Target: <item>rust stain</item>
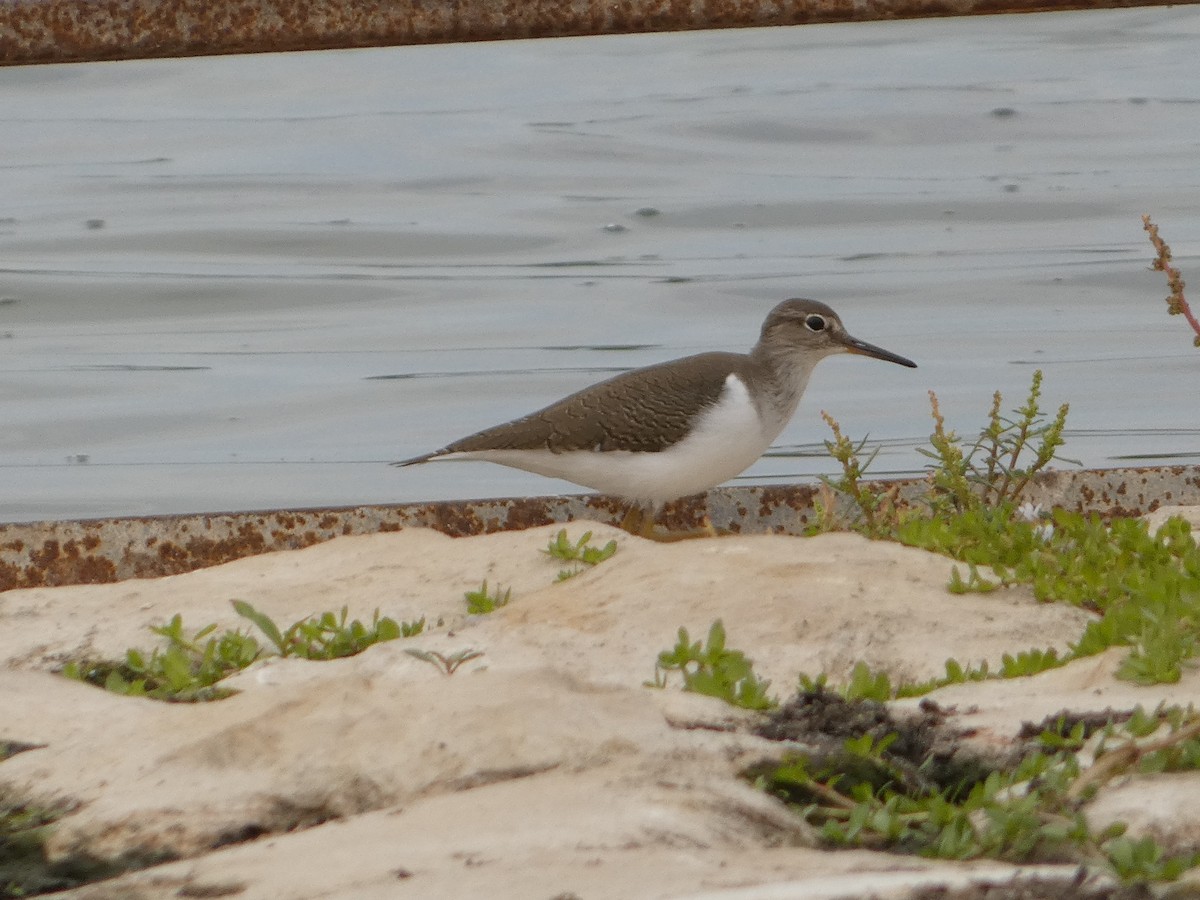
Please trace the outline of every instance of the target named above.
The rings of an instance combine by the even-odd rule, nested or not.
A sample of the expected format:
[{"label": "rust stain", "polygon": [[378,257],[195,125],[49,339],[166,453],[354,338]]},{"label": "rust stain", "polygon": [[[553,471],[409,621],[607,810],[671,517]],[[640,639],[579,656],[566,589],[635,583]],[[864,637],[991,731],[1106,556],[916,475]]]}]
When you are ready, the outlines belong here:
[{"label": "rust stain", "polygon": [[877,20],[923,17],[1169,5],[1159,0],[718,0],[522,0],[304,0],[162,0],[8,0],[0,5],[0,65],[287,51],[547,37]]},{"label": "rust stain", "polygon": [[83,551],[99,548],[99,539],[92,534],[83,539],[69,539],[64,542],[53,538],[43,541],[40,546],[31,544],[26,555],[26,564],[22,567],[18,563],[7,561],[0,566],[0,589],[22,586],[54,586],[74,584],[102,583],[116,580],[116,568],[112,560],[103,555]]},{"label": "rust stain", "polygon": [[490,532],[506,530],[518,530],[552,523],[554,519],[547,507],[547,503],[536,498],[527,498],[509,501],[502,525],[498,518],[486,529]]},{"label": "rust stain", "polygon": [[[624,503],[606,496],[532,498],[215,515],[170,516],[0,525],[0,589],[94,583],[177,574],[265,552],[307,547],[342,535],[393,532],[408,527],[429,527],[455,537],[586,519],[618,523],[628,509]],[[1053,470],[1038,479],[1030,494],[1031,501],[1107,517],[1143,515],[1165,503],[1200,504],[1200,466],[1086,471]],[[670,503],[657,519],[667,529],[692,530],[702,527],[706,518],[722,532],[801,534],[813,518],[819,489],[813,485],[781,485],[725,488]],[[917,497],[928,485],[924,478],[887,482],[902,499]]]},{"label": "rust stain", "polygon": [[3,591],[18,587],[27,586],[22,580],[22,574],[20,568],[8,562],[4,562],[0,564],[0,591]]}]

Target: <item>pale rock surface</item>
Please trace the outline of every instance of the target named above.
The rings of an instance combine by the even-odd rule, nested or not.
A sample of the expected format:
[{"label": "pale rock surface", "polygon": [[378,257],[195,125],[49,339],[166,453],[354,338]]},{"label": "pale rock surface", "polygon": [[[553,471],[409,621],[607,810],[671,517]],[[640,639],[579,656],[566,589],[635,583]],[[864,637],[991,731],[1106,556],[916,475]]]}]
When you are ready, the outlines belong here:
[{"label": "pale rock surface", "polygon": [[1200,697],[1200,669],[1188,669],[1178,683],[1144,687],[1115,677],[1118,666],[1128,651],[1122,648],[1114,648],[1098,655],[1073,661],[1064,666],[1029,677],[978,682],[946,686],[918,698],[893,701],[892,708],[914,710],[926,699],[954,713],[957,725],[971,732],[970,741],[1008,743],[1024,723],[1036,723],[1064,711],[1077,712],[1126,711],[1140,705],[1149,712],[1160,703],[1184,706],[1195,704]]},{"label": "pale rock surface", "polygon": [[1200,845],[1200,820],[1195,813],[1200,807],[1200,772],[1175,772],[1162,774],[1131,776],[1105,791],[1088,807],[1087,816],[1091,826],[1098,829],[1117,822],[1127,824],[1129,836],[1137,838],[1151,836],[1170,854],[1194,853]]},{"label": "pale rock surface", "polygon": [[[947,657],[974,664],[1033,647],[1067,647],[1091,619],[1085,611],[1035,602],[1024,589],[955,597],[944,589],[953,563],[933,554],[844,534],[808,538],[745,536],[657,546],[599,524],[575,523],[568,530],[573,540],[590,528],[594,546],[617,540],[615,557],[563,583],[555,580],[560,564],[541,553],[558,526],[454,540],[423,529],[344,539],[165,579],[0,593],[0,738],[45,745],[0,763],[0,793],[72,806],[50,840],[51,854],[185,858],[67,893],[78,898],[226,895],[247,898],[517,897],[855,896],[866,880],[877,890],[974,877],[1002,878],[1018,869],[990,863],[961,865],[858,851],[822,853],[799,820],[737,774],[780,748],[745,731],[755,716],[701,696],[645,688],[658,652],[671,647],[681,624],[698,641],[720,617],[733,647],[746,650],[781,698],[793,692],[799,672],[844,677],[859,658],[903,681],[940,675]],[[345,604],[356,618],[427,619],[428,632],[333,662],[266,659],[227,682],[242,693],[214,704],[176,705],[119,697],[47,673],[71,656],[118,657],[130,646],[153,647],[148,629],[181,612],[189,632],[209,623],[246,628],[230,607],[232,597],[248,601],[281,624]],[[981,740],[1010,743],[1022,723],[1067,708],[1078,711],[1196,697],[1195,672],[1179,685],[1140,689],[1113,679],[1117,651],[1032,678],[947,687],[931,697]],[[513,590],[511,603],[489,616],[467,616],[463,596],[484,580]],[[404,651],[414,648],[448,654],[470,648],[483,653],[450,677]],[[1072,868],[1047,870],[1066,879]]]},{"label": "pale rock surface", "polygon": [[[5,627],[0,650],[15,666],[44,668],[76,655],[121,656],[127,647],[148,645],[148,628],[182,612],[186,626],[244,627],[228,601],[243,599],[281,623],[343,605],[364,619],[376,608],[396,619],[444,623],[416,643],[441,651],[486,643],[487,657],[471,668],[561,667],[591,679],[633,686],[652,676],[656,653],[673,645],[680,625],[702,639],[715,618],[723,619],[732,646],[754,648],[756,668],[786,694],[800,671],[843,677],[860,658],[904,681],[941,675],[947,657],[973,662],[1032,647],[1067,646],[1090,617],[1079,609],[1036,604],[1024,589],[955,597],[944,590],[954,562],[922,551],[842,532],[805,540],[784,536],[752,536],[659,545],[597,523],[578,523],[569,531],[575,538],[590,528],[596,547],[615,539],[621,549],[611,560],[564,583],[554,580],[562,566],[542,552],[557,526],[456,540],[426,529],[342,538],[299,551],[267,554],[179,576],[115,584],[11,590],[0,601]],[[515,603],[486,618],[469,617],[462,597],[486,579],[490,587],[511,588]]]},{"label": "pale rock surface", "polygon": [[1175,517],[1181,517],[1190,523],[1193,532],[1200,530],[1200,507],[1192,506],[1164,505],[1143,517],[1149,526],[1152,533],[1163,525],[1168,518]]}]

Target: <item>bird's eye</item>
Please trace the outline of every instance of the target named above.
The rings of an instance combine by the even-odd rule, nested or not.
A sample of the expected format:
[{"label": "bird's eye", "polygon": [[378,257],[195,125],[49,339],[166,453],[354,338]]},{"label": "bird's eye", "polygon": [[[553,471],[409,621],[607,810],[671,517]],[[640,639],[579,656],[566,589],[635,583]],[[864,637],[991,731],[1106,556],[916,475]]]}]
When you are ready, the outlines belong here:
[{"label": "bird's eye", "polygon": [[815,332],[819,332],[826,329],[827,323],[824,317],[816,314],[811,314],[805,318],[804,323],[809,330]]}]

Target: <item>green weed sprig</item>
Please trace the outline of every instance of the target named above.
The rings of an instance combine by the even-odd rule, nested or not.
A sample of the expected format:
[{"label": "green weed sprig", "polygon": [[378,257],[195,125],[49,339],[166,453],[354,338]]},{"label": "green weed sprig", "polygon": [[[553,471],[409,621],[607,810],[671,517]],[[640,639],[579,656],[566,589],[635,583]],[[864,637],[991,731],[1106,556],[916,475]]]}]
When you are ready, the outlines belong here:
[{"label": "green weed sprig", "polygon": [[[848,681],[831,689],[848,701],[869,700],[884,702],[889,700],[922,696],[942,687],[997,678],[1027,677],[1063,665],[1066,658],[1053,648],[1039,649],[1033,648],[1013,654],[1003,654],[999,670],[993,671],[985,659],[977,666],[964,666],[953,658],[944,661],[945,675],[923,681],[894,683],[885,671],[875,671],[864,661],[855,662]],[[814,677],[802,672],[799,678],[799,691],[808,692],[830,689],[827,673],[822,673]]]},{"label": "green weed sprig", "polygon": [[[1061,405],[1053,419],[1047,420],[1040,404],[1043,374],[1036,370],[1025,402],[1014,411],[1015,419],[1001,413],[1003,398],[1000,392],[995,392],[987,423],[969,450],[964,452],[957,433],[946,429],[936,394],[929,393],[935,428],[930,438],[931,450],[918,448],[918,452],[933,460],[929,476],[932,489],[931,502],[934,514],[965,511],[978,508],[1015,507],[1034,477],[1057,457],[1057,451],[1064,444],[1063,433],[1070,404]],[[1032,460],[1024,463],[1031,452]]]},{"label": "green weed sprig", "polygon": [[[870,537],[884,537],[895,524],[898,515],[895,491],[867,481],[863,477],[879,452],[877,447],[865,460],[861,457],[868,438],[856,444],[843,435],[838,422],[823,410],[821,415],[833,433],[834,441],[824,441],[827,451],[842,466],[842,474],[837,480],[822,476],[821,481],[828,489],[848,495],[861,512],[863,533]],[[827,501],[819,511],[821,522],[819,530],[833,530],[837,525],[832,502]]]},{"label": "green weed sprig", "polygon": [[473,615],[484,615],[489,614],[509,603],[511,598],[511,587],[502,593],[498,585],[494,593],[489,593],[488,584],[485,578],[478,590],[465,592],[464,596],[466,601],[468,614]]},{"label": "green weed sprig", "polygon": [[[249,633],[231,629],[215,635],[217,625],[211,624],[187,637],[181,616],[177,614],[165,625],[149,629],[166,640],[166,647],[153,650],[148,656],[139,649],[129,648],[121,662],[89,661],[69,661],[61,671],[64,676],[94,684],[118,694],[179,702],[189,702],[221,699],[235,692],[218,683],[272,652]],[[344,606],[339,615],[330,612],[300,620],[283,630],[268,616],[242,600],[232,600],[235,611],[256,626],[280,655],[322,661],[356,654],[376,643],[419,634],[424,629],[424,619],[400,624],[376,611],[369,626],[355,620],[348,622],[348,610]]]},{"label": "green weed sprig", "polygon": [[655,669],[655,676],[650,686],[665,687],[668,672],[679,671],[682,676],[685,690],[721,698],[732,705],[747,709],[762,710],[774,707],[778,703],[766,693],[770,683],[754,675],[752,662],[741,651],[725,648],[726,636],[722,621],[718,619],[710,627],[706,645],[700,641],[692,643],[686,628],[680,627],[676,646],[672,650],[660,652]]},{"label": "green weed sprig", "polygon": [[348,611],[344,606],[338,615],[330,612],[298,621],[282,632],[271,619],[244,601],[232,600],[233,605],[238,614],[254,623],[274,645],[279,655],[285,657],[291,656],[313,660],[326,660],[356,655],[375,643],[413,636],[422,632],[425,624],[423,618],[415,622],[398,623],[389,617],[381,617],[377,609],[369,626],[355,620],[347,623]]},{"label": "green weed sprig", "polygon": [[588,568],[595,566],[615,555],[618,548],[616,540],[611,540],[602,548],[588,546],[593,534],[588,530],[573,544],[568,537],[566,529],[561,529],[542,552],[555,559],[573,564],[559,571],[557,581],[563,581],[573,577]]}]

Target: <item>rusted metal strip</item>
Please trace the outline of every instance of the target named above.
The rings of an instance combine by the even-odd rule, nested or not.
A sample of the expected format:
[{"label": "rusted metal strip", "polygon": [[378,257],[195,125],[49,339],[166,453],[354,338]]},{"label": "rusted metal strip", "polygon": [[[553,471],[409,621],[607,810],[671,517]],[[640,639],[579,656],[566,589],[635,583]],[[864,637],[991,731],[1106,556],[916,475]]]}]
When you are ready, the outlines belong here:
[{"label": "rusted metal strip", "polygon": [[[582,519],[617,523],[625,509],[618,501],[596,495],[357,507],[353,508],[127,518],[0,525],[0,591],[21,587],[105,582],[177,574],[265,552],[306,547],[341,535],[394,531],[407,527],[430,527],[455,537]],[[1046,505],[1099,513],[1104,516],[1145,514],[1167,504],[1200,504],[1200,466],[1049,472],[1039,479],[1029,499]],[[671,505],[658,522],[672,530],[697,529],[707,517],[718,530],[739,533],[802,533],[814,518],[818,488],[811,485],[724,488]],[[892,482],[910,497],[920,492],[926,483],[920,479]]]},{"label": "rusted metal strip", "polygon": [[710,0],[700,3],[684,0],[440,0],[116,0],[6,0],[0,4],[0,65],[303,50],[546,37],[668,31],[978,14],[1167,5],[1161,0]]}]

